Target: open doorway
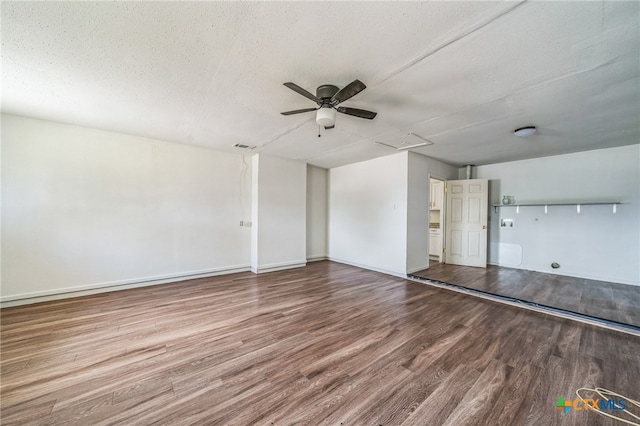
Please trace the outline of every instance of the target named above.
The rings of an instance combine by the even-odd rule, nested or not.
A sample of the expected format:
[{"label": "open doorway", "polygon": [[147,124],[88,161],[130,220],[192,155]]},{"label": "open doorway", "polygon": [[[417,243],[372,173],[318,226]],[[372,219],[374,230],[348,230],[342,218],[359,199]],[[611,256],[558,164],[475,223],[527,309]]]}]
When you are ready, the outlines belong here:
[{"label": "open doorway", "polygon": [[430,192],[429,215],[429,260],[443,263],[444,219],[445,221],[444,208],[444,195],[445,181],[431,177],[430,180]]}]

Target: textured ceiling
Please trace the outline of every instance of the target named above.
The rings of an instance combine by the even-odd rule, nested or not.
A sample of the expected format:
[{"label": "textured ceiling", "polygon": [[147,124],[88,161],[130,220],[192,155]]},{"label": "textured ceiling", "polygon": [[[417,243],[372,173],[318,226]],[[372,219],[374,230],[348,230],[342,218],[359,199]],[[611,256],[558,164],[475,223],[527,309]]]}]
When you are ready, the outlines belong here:
[{"label": "textured ceiling", "polygon": [[[640,2],[345,2],[2,2],[2,111],[10,113],[225,150],[246,153],[260,152],[307,161],[327,168],[397,152],[375,141],[398,146],[412,132],[433,141],[433,145],[412,150],[456,165],[483,164],[640,143]],[[358,77],[369,87],[342,105],[379,112],[373,122],[338,113],[335,129],[319,132],[312,113],[284,117],[278,112],[315,106],[312,102],[281,85],[290,80],[312,92],[322,83],[342,87]],[[526,140],[513,136],[512,129],[532,124],[540,131]],[[231,146],[237,143],[258,146],[252,151],[243,151]]]}]

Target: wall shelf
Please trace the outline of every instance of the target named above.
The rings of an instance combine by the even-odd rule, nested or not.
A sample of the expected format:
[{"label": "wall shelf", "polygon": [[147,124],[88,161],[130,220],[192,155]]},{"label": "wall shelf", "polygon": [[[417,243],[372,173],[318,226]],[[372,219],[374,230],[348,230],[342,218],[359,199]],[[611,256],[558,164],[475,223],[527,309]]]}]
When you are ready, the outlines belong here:
[{"label": "wall shelf", "polygon": [[506,207],[516,207],[516,213],[518,213],[520,207],[528,207],[537,206],[544,207],[546,214],[549,206],[576,206],[577,213],[579,214],[581,206],[586,205],[612,205],[612,212],[615,214],[617,210],[617,206],[625,203],[617,201],[591,201],[579,202],[575,201],[567,202],[561,202],[555,201],[553,202],[531,202],[508,204],[491,204],[494,208],[494,212],[497,213],[499,208]]}]

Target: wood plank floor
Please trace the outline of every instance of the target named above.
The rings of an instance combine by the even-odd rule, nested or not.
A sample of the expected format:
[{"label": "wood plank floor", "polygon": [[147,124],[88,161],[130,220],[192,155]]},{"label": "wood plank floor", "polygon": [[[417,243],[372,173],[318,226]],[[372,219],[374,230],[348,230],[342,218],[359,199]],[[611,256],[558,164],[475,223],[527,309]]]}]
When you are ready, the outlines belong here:
[{"label": "wood plank floor", "polygon": [[430,261],[429,269],[416,272],[412,275],[462,286],[503,296],[516,298],[527,301],[640,327],[640,287],[636,286],[557,275],[532,271],[488,265],[486,269],[446,264]]},{"label": "wood plank floor", "polygon": [[47,424],[82,425],[123,424],[292,425],[612,425],[616,422],[587,411],[562,412],[553,406],[560,396],[573,400],[576,388],[601,386],[640,400],[640,338],[341,264],[323,261],[298,269],[259,275],[244,273],[115,292],[1,310],[1,416],[3,425]]}]

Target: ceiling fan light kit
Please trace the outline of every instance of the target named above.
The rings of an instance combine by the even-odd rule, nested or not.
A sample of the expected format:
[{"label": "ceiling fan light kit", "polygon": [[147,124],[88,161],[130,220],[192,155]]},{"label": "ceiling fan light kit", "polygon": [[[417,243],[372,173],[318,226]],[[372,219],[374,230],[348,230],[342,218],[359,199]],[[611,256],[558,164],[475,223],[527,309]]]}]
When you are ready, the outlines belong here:
[{"label": "ceiling fan light kit", "polygon": [[319,126],[330,127],[335,124],[336,114],[336,110],[330,107],[322,107],[317,110],[316,117],[316,122]]},{"label": "ceiling fan light kit", "polygon": [[316,123],[326,129],[331,129],[335,126],[336,111],[345,114],[366,119],[373,119],[377,114],[376,112],[346,107],[338,107],[339,104],[349,99],[359,93],[366,88],[365,84],[357,79],[341,89],[334,85],[326,84],[318,87],[315,96],[306,90],[292,82],[282,83],[287,87],[299,94],[317,103],[318,108],[308,108],[282,112],[281,115],[292,115],[307,112],[316,111]]}]

